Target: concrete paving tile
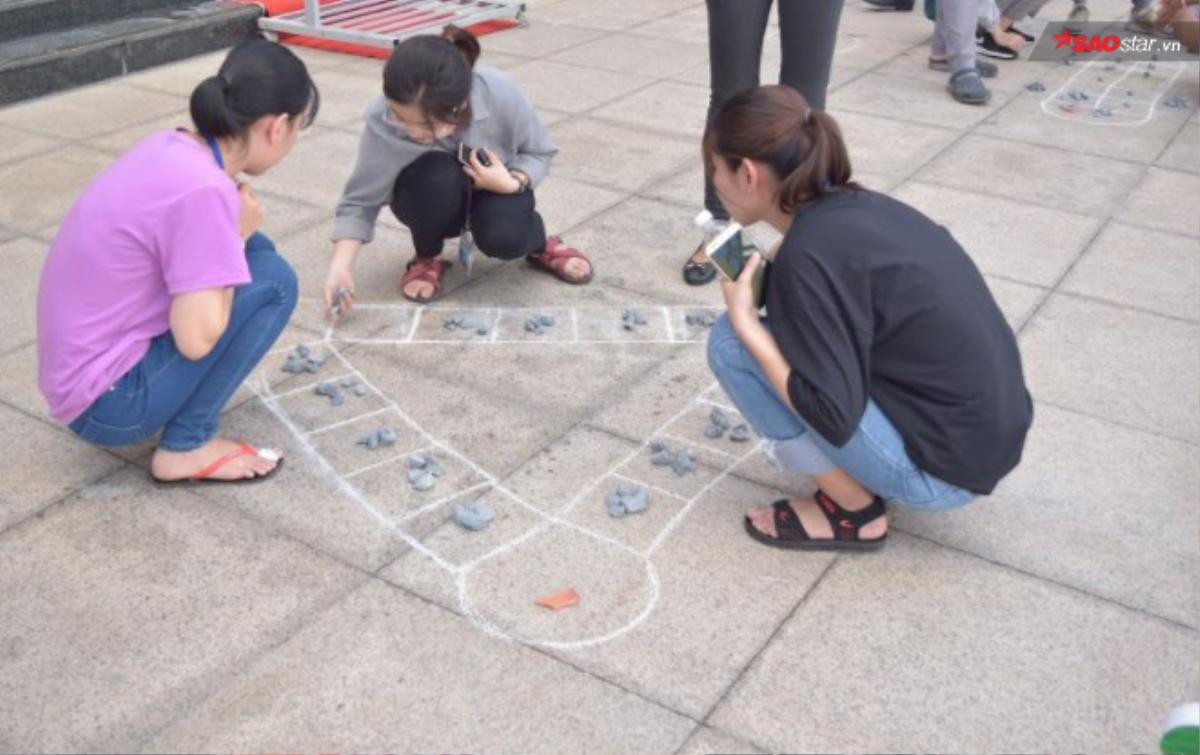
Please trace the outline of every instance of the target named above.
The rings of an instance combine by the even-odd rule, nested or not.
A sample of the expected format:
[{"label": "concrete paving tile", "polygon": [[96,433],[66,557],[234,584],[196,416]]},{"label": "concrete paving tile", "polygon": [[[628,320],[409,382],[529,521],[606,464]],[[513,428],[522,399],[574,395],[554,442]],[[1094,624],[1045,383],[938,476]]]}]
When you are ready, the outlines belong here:
[{"label": "concrete paving tile", "polygon": [[353,133],[321,127],[318,114],[318,125],[302,132],[296,145],[286,158],[269,172],[255,179],[254,185],[277,195],[294,197],[310,204],[328,208],[331,216],[346,182],[354,168],[358,151],[358,136]]},{"label": "concrete paving tile", "polygon": [[43,418],[48,422],[52,422],[46,403],[38,387],[37,366],[37,343],[31,343],[23,347],[10,351],[0,358],[0,400],[34,416]]},{"label": "concrete paving tile", "polygon": [[[833,59],[834,74],[831,78],[831,86],[835,85],[840,77],[837,73],[838,69],[845,69],[857,74],[878,67],[881,72],[892,73],[895,66],[884,64],[902,57],[904,53],[912,48],[912,43],[902,40],[893,40],[850,33],[843,29],[839,29],[838,39],[834,50]],[[778,43],[764,47],[763,62],[763,81],[779,81],[782,46]],[[919,48],[914,54],[924,52],[923,48]]]},{"label": "concrete paving tile", "polygon": [[[1010,751],[1091,751],[1100,746],[1110,752],[1142,751],[1158,737],[1164,712],[1192,695],[1200,664],[1194,650],[1198,634],[893,532],[894,541],[875,556],[841,559],[709,719],[709,723],[774,749],[799,752]],[[851,710],[854,726],[829,726]]]},{"label": "concrete paving tile", "polygon": [[1049,293],[1048,289],[993,277],[985,276],[986,283],[1010,326],[1015,332],[1022,328],[1035,308]]},{"label": "concrete paving tile", "polygon": [[580,113],[610,102],[652,82],[651,78],[640,75],[603,71],[545,60],[536,60],[515,67],[509,70],[523,90],[537,106],[572,113]]},{"label": "concrete paving tile", "polygon": [[991,497],[983,498],[962,509],[935,515],[893,510],[897,527],[988,558],[1194,627],[1200,626],[1200,596],[1194,576],[1200,566],[1200,522],[1193,516],[1200,479],[1194,446],[1040,404],[1022,461]]},{"label": "concrete paving tile", "polygon": [[700,87],[672,81],[661,81],[595,111],[593,116],[649,130],[692,137],[698,139],[703,135],[707,116],[709,93],[707,87]]},{"label": "concrete paving tile", "polygon": [[894,117],[901,113],[904,120],[922,124],[964,130],[975,126],[993,110],[1001,106],[1005,100],[1003,91],[993,91],[991,102],[986,106],[968,107],[953,100],[945,90],[946,82],[917,79],[907,76],[869,72],[831,93],[828,98],[829,109],[860,112],[883,117]]},{"label": "concrete paving tile", "polygon": [[36,338],[36,311],[37,293],[42,265],[47,249],[46,245],[28,238],[19,238],[0,245],[0,257],[10,278],[6,299],[9,311],[5,327],[0,334],[0,353],[32,341]]},{"label": "concrete paving tile", "polygon": [[700,726],[688,739],[678,752],[678,755],[710,755],[714,753],[737,753],[757,755],[761,755],[766,752],[727,733],[708,726]]},{"label": "concrete paving tile", "polygon": [[383,94],[382,81],[382,72],[376,77],[364,76],[338,70],[318,70],[311,73],[321,94],[320,108],[316,121],[323,126],[352,126],[356,128],[364,122],[364,116],[368,107],[375,99]]},{"label": "concrete paving tile", "polygon": [[45,136],[27,132],[19,129],[0,126],[0,163],[5,163],[61,146],[62,142]]},{"label": "concrete paving tile", "polygon": [[19,231],[34,234],[60,222],[77,198],[96,175],[110,164],[111,156],[96,151],[76,146],[68,146],[59,150],[30,157],[0,166],[0,194],[6,198],[0,206],[0,223]]},{"label": "concrete paving tile", "polygon": [[852,0],[844,5],[839,24],[839,32],[845,34],[854,34],[876,39],[907,43],[911,45],[927,43],[933,32],[932,24],[922,15],[920,7],[910,13],[899,13],[887,11],[880,11],[865,3]]},{"label": "concrete paving tile", "polygon": [[1055,293],[1022,333],[1020,342],[1029,390],[1036,399],[1176,438],[1200,442],[1200,398],[1195,389],[1200,376],[1200,355],[1194,347],[1200,337],[1200,326]]},{"label": "concrete paving tile", "polygon": [[0,498],[0,531],[40,510],[83,484],[97,479],[117,469],[123,462],[111,454],[85,443],[69,433],[28,417],[6,406],[0,405],[0,417],[6,430],[0,455],[0,471],[5,482]]},{"label": "concrete paving tile", "polygon": [[550,129],[552,137],[561,150],[554,163],[554,175],[629,191],[634,191],[677,169],[691,159],[701,165],[698,145],[691,140],[647,133],[643,130],[586,118],[579,118],[558,124]]},{"label": "concrete paving tile", "polygon": [[908,176],[926,164],[958,138],[958,133],[944,128],[906,124],[901,130],[893,121],[887,118],[845,111],[831,104],[830,112],[840,127],[855,173],[862,171],[896,180]]},{"label": "concrete paving tile", "polygon": [[662,40],[652,43],[643,37],[626,34],[613,34],[550,56],[549,60],[604,70],[638,74],[652,74],[664,78],[678,71],[706,62],[708,57],[707,46],[702,39],[698,45]]},{"label": "concrete paving tile", "polygon": [[[465,589],[466,606],[512,636],[549,645],[550,650],[571,663],[696,717],[711,707],[833,558],[827,554],[805,558],[757,545],[744,534],[740,521],[744,501],[766,499],[771,493],[745,482],[725,480],[671,525],[657,528],[663,543],[647,564],[613,545],[595,542],[585,533],[553,524],[527,540],[484,561],[467,574]],[[569,584],[581,595],[581,604],[557,616],[533,605],[530,598]],[[661,502],[655,500],[648,512],[613,521],[608,529],[641,527]],[[411,555],[389,568],[388,575],[403,578]],[[761,590],[769,591],[777,600],[762,602]],[[657,580],[657,593],[647,589]],[[766,575],[787,574],[786,580]]]},{"label": "concrete paving tile", "polygon": [[1200,299],[1195,295],[1200,288],[1200,258],[1196,239],[1129,226],[1114,222],[1106,227],[1066,278],[1061,290],[1103,298],[1118,303],[1136,306],[1163,314],[1194,320],[1200,319]]},{"label": "concrete paving tile", "polygon": [[134,87],[117,81],[79,88],[0,109],[0,123],[18,127],[37,134],[63,138],[80,139],[126,128],[144,121],[152,120],[187,107],[187,100],[179,96]]},{"label": "concrete paving tile", "polygon": [[1094,217],[998,197],[916,181],[907,181],[895,193],[895,197],[915,207],[946,227],[973,259],[982,271],[1041,286],[1054,286],[1077,258],[1101,225],[1101,221]]},{"label": "concrete paving tile", "polygon": [[486,56],[494,52],[531,58],[539,58],[551,55],[557,52],[580,45],[602,36],[603,32],[593,29],[554,23],[549,20],[541,20],[528,26],[509,29],[500,33],[485,35],[479,39],[484,52],[481,60],[486,61]]},{"label": "concrete paving tile", "polygon": [[351,363],[384,395],[395,401],[408,416],[431,435],[470,459],[481,468],[499,477],[516,468],[581,420],[584,408],[560,404],[537,403],[536,397],[511,389],[499,382],[488,392],[475,388],[462,377],[465,363],[453,362],[443,372],[418,374],[387,357],[395,348],[384,347],[367,349],[350,357]]},{"label": "concrete paving tile", "polygon": [[[380,583],[371,583],[246,671],[245,675],[148,743],[151,750],[228,750],[254,748],[268,732],[288,732],[284,739],[318,749],[376,749],[541,752],[593,749],[601,742],[612,751],[667,751],[681,742],[693,725],[689,720],[528,649],[488,637],[467,622]],[[469,674],[446,673],[449,668],[470,668]],[[430,701],[436,701],[437,715],[430,715]]]},{"label": "concrete paving tile", "polygon": [[658,3],[649,3],[626,0],[564,0],[544,8],[536,7],[530,15],[533,23],[547,22],[581,28],[609,31],[617,31],[639,26],[654,18],[670,13],[671,9]]},{"label": "concrete paving tile", "polygon": [[267,532],[261,525],[186,492],[156,490],[134,472],[125,472],[82,490],[67,505],[5,536],[0,553],[0,583],[6,596],[0,614],[0,716],[5,721],[0,740],[7,751],[133,752],[144,738],[205,697],[208,691],[364,578],[360,574],[293,542]]},{"label": "concrete paving tile", "polygon": [[703,347],[687,347],[679,350],[674,356],[647,373],[638,390],[632,390],[589,418],[588,425],[630,440],[648,440],[652,434],[715,384],[715,379],[708,368]]},{"label": "concrete paving tile", "polygon": [[[1161,153],[1178,131],[1188,115],[1183,111],[1162,107],[1146,113],[1151,94],[1139,75],[1122,81],[1112,81],[1114,75],[1098,66],[1086,71],[1080,70],[1081,77],[1040,93],[1024,91],[1021,81],[1016,82],[1023,90],[1008,105],[985,120],[977,129],[980,134],[1029,142],[1068,151],[1148,163]],[[1081,92],[1089,96],[1089,100],[1081,103],[1070,99],[1071,92]],[[1112,112],[1111,116],[1099,116],[1097,108]],[[1145,65],[1129,63],[1123,66]]]},{"label": "concrete paving tile", "polygon": [[1200,173],[1200,118],[1194,115],[1180,131],[1168,147],[1154,163],[1159,167],[1172,170],[1185,171],[1193,173]]},{"label": "concrete paving tile", "polygon": [[[704,6],[692,3],[690,7],[685,7],[662,17],[628,28],[629,33],[656,40],[664,40],[688,43],[703,43],[707,38],[707,12]],[[772,43],[778,38],[778,29],[769,25],[764,38],[767,44]]]},{"label": "concrete paving tile", "polygon": [[88,145],[116,157],[126,152],[146,137],[159,132],[180,128],[191,129],[195,128],[185,103],[183,108],[173,113],[117,131],[93,137],[87,141]]},{"label": "concrete paving tile", "polygon": [[1200,237],[1200,221],[1185,207],[1179,207],[1179,197],[1196,196],[1200,191],[1200,176],[1190,173],[1160,169],[1151,167],[1140,185],[1131,193],[1115,215],[1117,219],[1130,223]]},{"label": "concrete paving tile", "polygon": [[651,200],[637,198],[628,201],[583,224],[572,233],[572,241],[596,256],[600,262],[597,266],[597,279],[602,283],[624,289],[664,303],[692,304],[700,306],[722,306],[720,290],[715,286],[692,287],[683,282],[680,272],[683,261],[696,247],[699,237],[692,223],[696,210]]},{"label": "concrete paving tile", "polygon": [[535,199],[537,211],[543,216],[549,234],[557,234],[578,224],[596,214],[620,202],[625,195],[620,192],[593,186],[553,174],[536,189]]},{"label": "concrete paving tile", "polygon": [[241,438],[260,447],[277,449],[284,455],[286,467],[272,480],[261,484],[235,487],[209,486],[198,489],[198,493],[211,502],[236,509],[260,521],[273,530],[281,532],[365,570],[374,570],[396,558],[408,546],[393,533],[388,522],[377,517],[363,505],[368,501],[357,486],[347,486],[330,467],[325,465],[259,400],[247,402],[223,415],[221,431],[226,437]]},{"label": "concrete paving tile", "polygon": [[[1142,177],[1145,168],[1136,164],[1106,159],[1049,148],[973,135],[968,135],[933,160],[915,176],[918,180],[966,190],[982,191],[1035,205],[1103,217],[1115,211]],[[979,180],[981,170],[987,173],[988,179],[984,187]]]}]

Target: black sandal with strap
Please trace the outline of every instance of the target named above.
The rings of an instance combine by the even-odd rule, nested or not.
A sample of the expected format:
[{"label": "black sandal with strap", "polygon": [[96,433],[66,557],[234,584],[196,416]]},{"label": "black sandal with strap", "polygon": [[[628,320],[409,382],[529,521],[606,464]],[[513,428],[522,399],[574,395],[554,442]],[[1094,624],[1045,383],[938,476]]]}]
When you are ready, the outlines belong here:
[{"label": "black sandal with strap", "polygon": [[877,495],[865,509],[854,511],[846,510],[822,491],[818,489],[815,496],[819,511],[825,516],[833,532],[833,538],[812,538],[805,529],[797,513],[786,498],[772,502],[772,507],[777,536],[772,537],[758,530],[748,516],[744,518],[744,526],[749,535],[758,542],[774,547],[798,550],[831,550],[864,551],[879,549],[887,539],[886,532],[882,537],[864,539],[859,536],[862,527],[887,513],[884,500]]}]

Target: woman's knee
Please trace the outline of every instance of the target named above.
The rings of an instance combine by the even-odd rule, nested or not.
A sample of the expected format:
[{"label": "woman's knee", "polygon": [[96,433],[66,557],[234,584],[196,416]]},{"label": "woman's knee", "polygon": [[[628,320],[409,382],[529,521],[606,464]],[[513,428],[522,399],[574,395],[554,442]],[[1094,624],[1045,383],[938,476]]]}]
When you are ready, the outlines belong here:
[{"label": "woman's knee", "polygon": [[253,284],[260,286],[268,286],[276,291],[281,302],[287,306],[289,312],[294,309],[298,300],[298,278],[293,268],[281,255],[277,253],[272,244],[270,251],[262,250],[258,254],[247,255]]},{"label": "woman's knee", "polygon": [[525,227],[515,218],[500,218],[489,222],[472,224],[472,235],[477,246],[487,256],[504,260],[518,259],[534,251],[530,247],[530,236],[529,229]]},{"label": "woman's knee", "polygon": [[434,151],[425,154],[418,158],[400,173],[395,184],[395,193],[398,198],[406,195],[414,197],[427,198],[434,201],[442,201],[444,197],[464,191],[466,178],[461,166],[454,157],[446,153]]},{"label": "woman's knee", "polygon": [[711,370],[718,375],[733,369],[737,369],[741,361],[740,357],[745,348],[733,327],[727,313],[718,317],[710,331],[706,346],[707,359]]}]

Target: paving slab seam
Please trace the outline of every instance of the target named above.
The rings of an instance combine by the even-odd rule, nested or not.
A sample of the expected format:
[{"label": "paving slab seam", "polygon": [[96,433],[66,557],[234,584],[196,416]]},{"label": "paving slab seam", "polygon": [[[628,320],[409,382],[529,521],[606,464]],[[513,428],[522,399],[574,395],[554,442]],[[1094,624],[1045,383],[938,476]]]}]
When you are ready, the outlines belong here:
[{"label": "paving slab seam", "polygon": [[729,739],[738,741],[740,745],[746,745],[738,751],[751,749],[766,753],[775,752],[772,749],[755,743],[740,735],[735,734],[724,729],[718,728],[707,724],[699,723],[682,739],[680,744],[672,751],[672,755],[681,755],[684,749],[694,736],[698,733],[706,729],[711,730]]},{"label": "paving slab seam", "polygon": [[42,518],[52,510],[61,506],[87,488],[102,482],[118,474],[132,469],[145,471],[135,463],[117,456],[113,457],[121,462],[121,464],[112,469],[85,480],[69,488],[62,494],[52,499],[35,511],[0,528],[0,547],[2,547],[4,539],[12,532],[27,525],[35,520]]},{"label": "paving slab seam", "polygon": [[1106,415],[1096,414],[1073,407],[1068,406],[1052,401],[1035,397],[1035,405],[1044,405],[1062,411],[1096,420],[1107,422],[1132,431],[1170,441],[1184,444],[1193,447],[1200,448],[1200,441],[1186,437],[1167,434],[1159,431],[1137,426],[1125,421]]},{"label": "paving slab seam", "polygon": [[[22,154],[0,160],[0,168],[8,167],[14,164],[35,158],[49,156],[67,147],[78,146],[74,140],[48,136],[43,133],[32,132],[7,123],[0,122],[0,127],[19,131],[25,134],[53,140],[57,143]],[[24,235],[22,232],[10,229],[17,233]],[[4,109],[0,109],[1,115]]]},{"label": "paving slab seam", "polygon": [[36,344],[36,339],[32,339],[18,344],[6,349],[0,350],[0,359],[7,357],[16,353],[17,352]]},{"label": "paving slab seam", "polygon": [[364,573],[362,580],[345,591],[326,600],[323,606],[319,604],[303,616],[286,623],[287,629],[279,629],[278,635],[260,647],[246,651],[241,658],[233,659],[230,670],[219,679],[208,683],[205,689],[197,692],[197,697],[188,705],[176,705],[177,712],[164,723],[152,730],[135,742],[132,752],[146,752],[146,748],[156,737],[188,716],[237,680],[251,672],[261,660],[285,646],[306,628],[371,583],[373,577]]},{"label": "paving slab seam", "polygon": [[[47,416],[35,414],[22,407],[12,403],[0,395],[0,406],[10,409],[42,424],[61,434],[77,439],[77,436],[66,427]],[[123,461],[130,461],[106,447],[95,446],[113,458]]]},{"label": "paving slab seam", "polygon": [[[1143,224],[1138,222],[1120,218],[1113,216],[1111,222],[1135,229],[1156,233],[1195,243],[1200,240],[1200,230],[1196,233],[1191,233]],[[1149,165],[1148,168],[1174,173],[1179,173],[1191,176],[1197,175],[1184,171],[1163,168],[1156,165]]]},{"label": "paving slab seam", "polygon": [[1085,301],[1117,309],[1165,319],[1188,325],[1195,325],[1200,324],[1200,318],[1192,318],[1171,314],[1156,310],[1149,309],[1144,306],[1117,301],[1097,295],[1065,290],[1058,290],[1051,292],[1059,296]]},{"label": "paving slab seam", "polygon": [[[645,702],[692,722],[699,724],[695,716],[654,698],[643,692],[626,686],[617,681],[605,677],[590,669],[580,666],[563,655],[559,655],[546,648],[517,639],[503,639],[492,637],[493,642],[510,642],[602,683],[607,686],[620,690]],[[444,605],[413,591],[405,585],[394,582],[382,574],[378,574],[373,578],[381,583],[404,594],[414,598],[456,619],[464,622],[473,629],[477,628],[467,615],[449,606]]]},{"label": "paving slab seam", "polygon": [[1006,571],[1092,599],[1157,621],[1175,628],[1196,634],[1200,641],[1200,628],[1179,620],[1157,614],[1152,611],[1123,603],[1119,600],[1092,592],[1087,589],[1025,569],[1021,567],[985,556],[952,544],[945,543],[927,535],[897,528],[892,528],[907,536],[960,555],[983,562]]},{"label": "paving slab seam", "polygon": [[[708,721],[716,710],[725,702],[741,681],[757,663],[765,651],[774,643],[781,632],[791,621],[819,588],[827,576],[839,562],[843,561],[843,554],[835,553],[817,577],[808,587],[788,612],[777,624],[773,630],[738,673],[725,688],[705,713],[701,720],[704,725],[708,725]],[[750,742],[765,752],[774,752],[773,748],[761,747],[756,743]]]}]

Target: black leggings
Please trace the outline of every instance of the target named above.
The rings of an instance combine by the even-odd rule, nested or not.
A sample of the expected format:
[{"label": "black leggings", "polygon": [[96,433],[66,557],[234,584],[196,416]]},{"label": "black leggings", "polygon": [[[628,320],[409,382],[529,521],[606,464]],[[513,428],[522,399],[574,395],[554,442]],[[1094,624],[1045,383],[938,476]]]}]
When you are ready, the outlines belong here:
[{"label": "black leggings", "polygon": [[[763,41],[773,0],[707,0],[710,59],[710,102],[708,117],[710,122],[726,100],[739,91],[758,86]],[[801,91],[812,108],[824,110],[832,59],[843,0],[779,0],[781,58],[780,83]],[[710,179],[705,177],[705,206],[715,217],[727,219],[729,214],[721,204]]]},{"label": "black leggings", "polygon": [[391,210],[399,221],[410,229],[418,257],[427,258],[440,256],[445,239],[459,236],[468,222],[476,246],[484,255],[505,260],[517,259],[544,249],[547,240],[543,220],[535,210],[535,200],[532,190],[512,195],[504,195],[474,189],[457,160],[446,152],[428,152],[401,172],[394,186]]}]

